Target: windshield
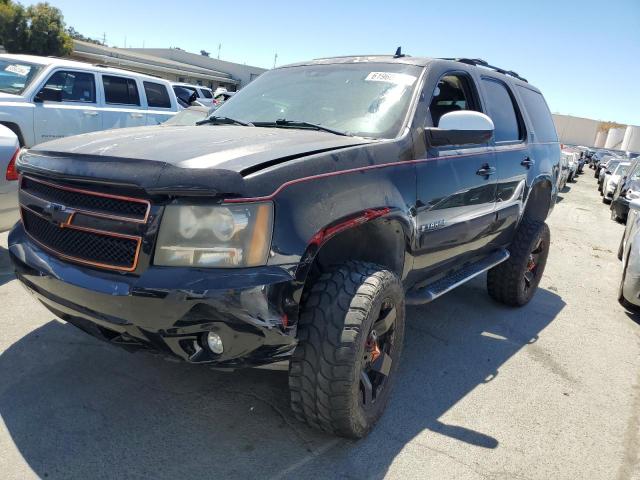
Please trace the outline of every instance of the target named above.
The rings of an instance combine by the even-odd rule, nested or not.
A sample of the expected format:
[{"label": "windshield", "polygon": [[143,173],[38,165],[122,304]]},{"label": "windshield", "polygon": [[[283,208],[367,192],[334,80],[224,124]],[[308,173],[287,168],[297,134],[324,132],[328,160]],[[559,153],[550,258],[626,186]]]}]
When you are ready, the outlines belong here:
[{"label": "windshield", "polygon": [[215,111],[215,115],[253,123],[265,122],[270,123],[282,120],[313,123],[352,135],[379,138],[394,138],[399,134],[422,68],[410,65],[375,63],[316,65],[276,69],[263,74],[231,98]]},{"label": "windshield", "polygon": [[0,59],[0,92],[21,95],[44,66],[25,62]]},{"label": "windshield", "polygon": [[625,176],[629,168],[630,164],[620,164],[615,168],[614,173],[614,175],[618,175]]},{"label": "windshield", "polygon": [[608,164],[607,166],[607,170],[611,172],[615,170],[620,163],[620,161],[611,160]]}]

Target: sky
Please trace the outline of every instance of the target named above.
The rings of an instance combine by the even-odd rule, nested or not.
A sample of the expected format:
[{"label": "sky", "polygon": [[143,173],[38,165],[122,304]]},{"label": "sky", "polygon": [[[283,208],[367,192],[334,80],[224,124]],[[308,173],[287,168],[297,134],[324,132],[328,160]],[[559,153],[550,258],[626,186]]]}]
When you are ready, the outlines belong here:
[{"label": "sky", "polygon": [[[108,46],[153,47],[178,47],[196,53],[203,49],[217,57],[220,44],[220,59],[271,69],[277,53],[277,65],[320,57],[357,54],[391,54],[401,45],[403,52],[415,56],[481,58],[496,66],[517,72],[542,90],[553,112],[640,126],[640,0],[457,0],[453,1],[409,0],[263,1],[218,2],[199,0],[111,0],[98,2],[83,0],[48,0],[51,4],[61,9],[67,24],[86,36],[102,39],[105,34]],[[38,2],[17,0],[26,5]]]}]

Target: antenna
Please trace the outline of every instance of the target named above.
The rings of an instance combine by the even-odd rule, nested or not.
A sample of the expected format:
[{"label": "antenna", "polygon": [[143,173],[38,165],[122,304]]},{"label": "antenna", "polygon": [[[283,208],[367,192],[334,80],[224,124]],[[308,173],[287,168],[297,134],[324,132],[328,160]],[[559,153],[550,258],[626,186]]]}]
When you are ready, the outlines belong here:
[{"label": "antenna", "polygon": [[400,46],[398,47],[397,48],[394,57],[395,58],[400,58],[405,57],[405,54],[402,53],[401,50],[402,47]]}]

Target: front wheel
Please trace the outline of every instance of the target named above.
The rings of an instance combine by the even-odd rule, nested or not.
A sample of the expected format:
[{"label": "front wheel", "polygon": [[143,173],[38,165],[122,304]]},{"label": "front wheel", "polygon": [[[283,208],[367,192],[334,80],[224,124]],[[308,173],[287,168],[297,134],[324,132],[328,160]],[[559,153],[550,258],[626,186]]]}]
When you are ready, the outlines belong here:
[{"label": "front wheel", "polygon": [[537,289],[546,265],[550,243],[550,231],[545,222],[524,219],[518,228],[514,240],[509,248],[510,256],[508,260],[489,270],[487,276],[487,283],[489,295],[498,302],[511,306],[523,306],[531,300]]},{"label": "front wheel", "polygon": [[352,438],[360,438],[366,435],[380,417],[385,409],[400,360],[404,333],[405,304],[403,287],[397,276],[384,268],[370,263],[350,261],[319,277],[307,290],[303,298],[298,329],[298,343],[290,363],[289,380],[292,409],[298,419],[314,427],[336,435]]}]

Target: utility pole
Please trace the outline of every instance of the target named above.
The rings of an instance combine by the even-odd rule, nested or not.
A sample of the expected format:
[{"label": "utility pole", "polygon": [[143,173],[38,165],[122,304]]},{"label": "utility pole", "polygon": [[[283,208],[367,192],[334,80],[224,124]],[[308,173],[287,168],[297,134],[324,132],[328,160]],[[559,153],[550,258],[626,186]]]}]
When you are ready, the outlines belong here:
[{"label": "utility pole", "polygon": [[103,42],[102,40],[103,45],[106,45],[106,32],[103,32]]},{"label": "utility pole", "polygon": [[127,38],[125,35],[124,40],[124,48],[126,49],[127,42]]},{"label": "utility pole", "polygon": [[222,44],[220,43],[219,42],[218,51],[217,59],[220,59],[220,53]]},{"label": "utility pole", "polygon": [[276,67],[277,57],[278,59],[278,54],[276,53],[275,52],[273,67],[274,68]]}]

